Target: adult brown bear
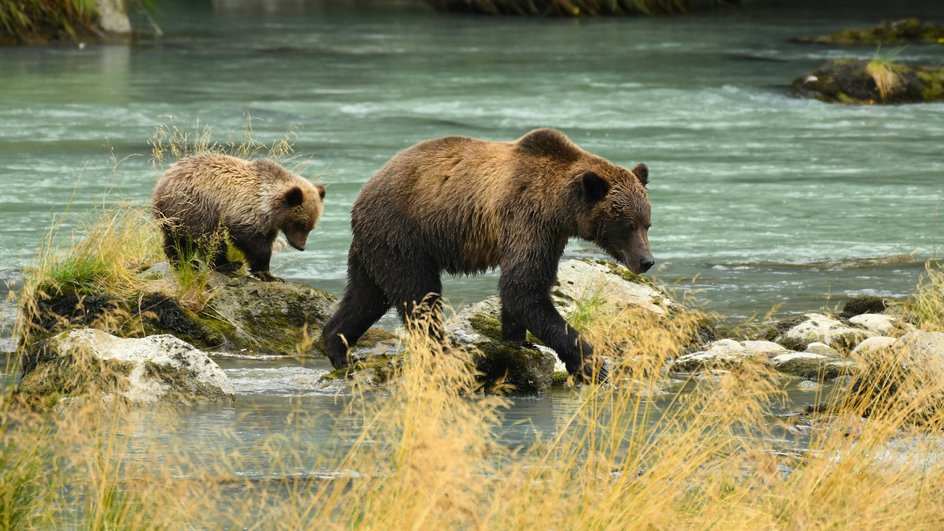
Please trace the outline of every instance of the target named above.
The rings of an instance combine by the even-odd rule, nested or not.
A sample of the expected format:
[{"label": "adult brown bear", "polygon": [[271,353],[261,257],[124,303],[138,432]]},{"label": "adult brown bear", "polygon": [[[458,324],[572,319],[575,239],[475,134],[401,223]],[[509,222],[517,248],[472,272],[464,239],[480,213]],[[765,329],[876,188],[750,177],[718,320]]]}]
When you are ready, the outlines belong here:
[{"label": "adult brown bear", "polygon": [[188,255],[195,251],[211,252],[214,268],[223,272],[236,270],[240,265],[229,261],[227,257],[227,238],[244,254],[252,274],[263,281],[282,281],[269,271],[273,243],[280,230],[293,248],[304,250],[309,235],[322,213],[325,188],[311,183],[269,159],[249,160],[213,153],[205,153],[189,157],[178,162],[165,172],[156,185],[151,205],[164,237],[164,250],[170,262],[175,265],[179,262],[181,251]]},{"label": "adult brown bear", "polygon": [[432,332],[439,332],[440,273],[478,273],[497,266],[502,269],[499,284],[503,339],[523,342],[527,329],[556,352],[570,373],[593,373],[592,349],[554,308],[550,292],[566,242],[573,235],[594,242],[635,273],[644,272],[654,264],[647,237],[651,212],[646,189],[648,170],[643,163],[629,170],[582,150],[558,130],[538,129],[513,142],[493,142],[463,137],[450,137],[422,142],[394,156],[363,188],[352,209],[353,240],[348,257],[348,282],[337,311],[323,329],[322,343],[334,368],[349,365],[349,347],[394,304],[407,326],[415,325],[428,306],[434,310]]}]

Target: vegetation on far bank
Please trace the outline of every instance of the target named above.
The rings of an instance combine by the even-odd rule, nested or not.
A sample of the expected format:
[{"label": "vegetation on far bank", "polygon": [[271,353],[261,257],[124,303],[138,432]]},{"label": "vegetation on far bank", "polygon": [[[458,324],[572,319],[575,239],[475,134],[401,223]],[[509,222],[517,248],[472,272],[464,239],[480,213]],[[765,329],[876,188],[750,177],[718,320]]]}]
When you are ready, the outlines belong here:
[{"label": "vegetation on far bank", "polygon": [[653,15],[667,15],[687,13],[700,8],[714,7],[728,3],[738,3],[727,0],[552,0],[548,2],[535,2],[531,0],[426,0],[430,4],[439,11],[463,12],[494,15],[562,16],[567,17],[590,16]]},{"label": "vegetation on far bank", "polygon": [[857,28],[841,30],[835,33],[816,37],[794,39],[798,42],[841,45],[867,45],[933,43],[944,44],[944,26],[931,23],[923,22],[915,17],[892,21],[883,21],[876,26],[868,28]]},{"label": "vegetation on far bank", "polygon": [[82,34],[95,33],[97,20],[97,0],[0,0],[0,44],[44,43],[53,40],[69,40],[76,41]]}]

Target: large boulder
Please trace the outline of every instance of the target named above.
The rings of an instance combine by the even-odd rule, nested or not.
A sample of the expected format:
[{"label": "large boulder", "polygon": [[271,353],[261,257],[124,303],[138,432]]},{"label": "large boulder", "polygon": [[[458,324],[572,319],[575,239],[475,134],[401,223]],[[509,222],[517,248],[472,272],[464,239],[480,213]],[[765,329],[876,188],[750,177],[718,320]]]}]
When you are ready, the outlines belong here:
[{"label": "large boulder", "polygon": [[616,312],[629,307],[639,308],[658,315],[680,308],[665,292],[655,286],[646,278],[633,273],[621,266],[611,262],[600,260],[577,259],[564,261],[559,265],[557,280],[552,291],[552,295],[558,308],[565,317],[570,315],[577,309],[579,302],[594,298],[599,298],[604,312]]},{"label": "large boulder", "polygon": [[860,346],[864,352],[856,350],[863,370],[858,371],[851,390],[870,399],[868,414],[890,411],[896,416],[901,415],[913,423],[920,424],[939,417],[944,406],[944,332],[912,331],[897,339],[888,347],[889,341],[878,342],[867,350]]},{"label": "large boulder", "polygon": [[29,400],[42,402],[61,398],[91,395],[108,399],[118,398],[133,403],[151,403],[159,401],[189,402],[202,401],[220,402],[233,400],[235,390],[220,367],[203,352],[183,341],[170,335],[160,335],[141,338],[120,338],[96,329],[85,328],[66,332],[49,339],[44,346],[42,358],[23,377],[16,389],[16,394]]},{"label": "large boulder", "polygon": [[852,326],[832,317],[817,313],[809,313],[779,322],[766,334],[767,339],[780,344],[790,350],[803,351],[812,343],[819,342],[841,352],[847,352],[853,349],[859,342],[875,334],[864,329]]},{"label": "large boulder", "polygon": [[[140,287],[130,294],[104,293],[92,294],[50,290],[35,298],[35,310],[26,313],[30,332],[24,336],[25,370],[29,370],[37,347],[50,337],[63,331],[86,327],[98,328],[122,337],[137,337],[143,335],[170,334],[203,349],[253,355],[323,356],[318,340],[322,326],[331,314],[336,301],[334,295],[300,283],[265,283],[245,275],[229,276],[209,272],[204,283],[189,288],[183,287],[164,263],[140,273],[136,286]],[[369,345],[393,337],[387,332],[373,327],[361,340],[360,345]]]}]

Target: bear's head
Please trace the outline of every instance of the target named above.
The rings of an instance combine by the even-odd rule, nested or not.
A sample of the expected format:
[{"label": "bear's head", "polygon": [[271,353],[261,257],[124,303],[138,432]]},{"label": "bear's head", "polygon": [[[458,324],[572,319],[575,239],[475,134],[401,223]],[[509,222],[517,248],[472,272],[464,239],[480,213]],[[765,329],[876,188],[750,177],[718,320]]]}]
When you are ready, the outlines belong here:
[{"label": "bear's head", "polygon": [[569,185],[568,201],[576,222],[577,236],[593,242],[634,273],[644,273],[655,264],[649,246],[649,229],[652,213],[646,186],[649,182],[649,170],[645,164],[640,164],[631,170],[618,166],[603,158],[584,151],[559,131],[552,129],[537,129],[516,140],[518,153],[528,156],[529,170],[562,177]]},{"label": "bear's head", "polygon": [[517,140],[517,151],[527,156],[529,169],[567,180],[569,189],[568,204],[575,218],[577,236],[596,244],[631,271],[638,274],[649,270],[655,263],[649,247],[648,233],[651,223],[651,209],[646,188],[648,181],[648,167],[641,163],[631,170],[613,164],[605,159],[584,151],[560,132],[552,129],[537,129]]},{"label": "bear's head", "polygon": [[321,215],[323,208],[323,202],[326,192],[325,188],[321,185],[316,186],[303,179],[297,179],[291,183],[275,198],[276,204],[273,209],[273,217],[276,228],[284,234],[288,243],[297,250],[304,251],[308,236],[315,226]]},{"label": "bear's head", "polygon": [[637,274],[649,270],[655,263],[649,247],[648,232],[651,225],[651,208],[645,186],[648,182],[648,167],[643,163],[630,170],[609,163],[601,159],[591,160],[591,163],[577,169],[574,180],[580,205],[577,209],[578,236],[595,243],[630,270]]}]

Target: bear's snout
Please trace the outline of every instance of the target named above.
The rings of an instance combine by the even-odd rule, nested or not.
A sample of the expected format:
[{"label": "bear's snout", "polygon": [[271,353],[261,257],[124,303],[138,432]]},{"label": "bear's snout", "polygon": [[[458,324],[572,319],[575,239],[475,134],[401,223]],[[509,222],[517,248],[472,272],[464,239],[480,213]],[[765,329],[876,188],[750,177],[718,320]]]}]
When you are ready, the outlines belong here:
[{"label": "bear's snout", "polygon": [[654,259],[650,257],[649,258],[645,258],[641,260],[641,272],[647,272],[655,263]]}]

